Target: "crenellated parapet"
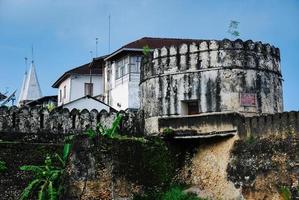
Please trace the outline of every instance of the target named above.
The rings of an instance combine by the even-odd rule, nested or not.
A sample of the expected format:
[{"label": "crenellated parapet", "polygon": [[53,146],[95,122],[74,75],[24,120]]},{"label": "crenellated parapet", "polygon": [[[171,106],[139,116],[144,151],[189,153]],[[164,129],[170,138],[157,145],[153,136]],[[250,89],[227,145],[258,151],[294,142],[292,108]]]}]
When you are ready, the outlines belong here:
[{"label": "crenellated parapet", "polygon": [[142,81],[153,76],[160,76],[169,74],[204,70],[223,69],[235,69],[239,68],[271,71],[281,77],[280,62],[280,53],[279,49],[269,44],[264,44],[260,42],[254,42],[251,40],[243,41],[239,39],[233,41],[226,39],[223,40],[204,40],[199,43],[185,44],[178,46],[165,47],[157,49],[155,49],[149,61],[144,65],[142,75]]},{"label": "crenellated parapet", "polygon": [[[262,114],[271,114],[283,111],[282,86],[282,77],[280,63],[280,53],[279,49],[273,46],[259,42],[237,40],[233,41],[225,39],[223,40],[201,40],[200,42],[156,49],[147,57],[143,61],[143,65],[141,69],[141,80],[140,84],[141,98],[141,107],[145,112],[145,117],[186,115],[190,113],[227,112],[239,112],[251,115]],[[190,102],[193,104],[191,112],[189,108]]]},{"label": "crenellated parapet", "polygon": [[115,112],[108,112],[105,110],[97,111],[99,110],[93,110],[89,111],[85,109],[80,111],[76,109],[71,110],[71,111],[65,108],[63,109],[55,109],[50,112],[47,108],[33,107],[32,108],[26,107],[8,107],[2,106],[0,109],[0,137],[2,132],[11,133],[37,133],[60,134],[65,135],[77,133],[81,133],[89,128],[96,130],[97,123],[110,128],[114,120],[117,114],[121,114],[123,117],[121,127],[124,132],[129,132],[132,134],[139,132],[139,134],[142,134],[141,130],[135,126],[140,124],[136,122],[136,118],[134,113],[128,113],[123,111]]}]

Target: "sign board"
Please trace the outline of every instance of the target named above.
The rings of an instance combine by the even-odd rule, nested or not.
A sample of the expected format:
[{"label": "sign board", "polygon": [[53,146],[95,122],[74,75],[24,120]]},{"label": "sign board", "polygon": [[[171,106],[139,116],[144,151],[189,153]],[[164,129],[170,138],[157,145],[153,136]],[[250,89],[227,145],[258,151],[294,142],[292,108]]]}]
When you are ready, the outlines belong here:
[{"label": "sign board", "polygon": [[240,105],[243,106],[250,106],[255,107],[256,105],[256,94],[254,93],[240,93]]}]

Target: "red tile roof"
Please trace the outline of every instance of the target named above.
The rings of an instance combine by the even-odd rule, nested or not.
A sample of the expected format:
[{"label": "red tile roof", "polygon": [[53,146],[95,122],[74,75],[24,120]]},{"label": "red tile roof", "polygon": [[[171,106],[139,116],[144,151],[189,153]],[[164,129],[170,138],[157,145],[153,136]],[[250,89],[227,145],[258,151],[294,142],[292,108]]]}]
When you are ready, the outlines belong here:
[{"label": "red tile roof", "polygon": [[177,46],[183,43],[191,44],[192,42],[196,43],[204,40],[190,39],[171,38],[158,38],[148,37],[144,37],[140,39],[127,44],[122,47],[123,48],[132,48],[143,49],[143,47],[147,45],[152,49],[158,48],[162,48],[164,46],[168,47],[171,46]]},{"label": "red tile roof", "polygon": [[165,46],[166,47],[175,46],[179,46],[180,44],[187,43],[185,44],[197,43],[202,41],[204,40],[194,39],[190,39],[170,38],[160,38],[148,37],[144,37],[142,38],[127,44],[123,46],[106,57],[107,61],[110,58],[114,57],[114,56],[123,51],[127,51],[130,50],[132,51],[137,50],[135,51],[139,50],[139,51],[143,49],[143,47],[147,45],[150,49],[161,48]]}]

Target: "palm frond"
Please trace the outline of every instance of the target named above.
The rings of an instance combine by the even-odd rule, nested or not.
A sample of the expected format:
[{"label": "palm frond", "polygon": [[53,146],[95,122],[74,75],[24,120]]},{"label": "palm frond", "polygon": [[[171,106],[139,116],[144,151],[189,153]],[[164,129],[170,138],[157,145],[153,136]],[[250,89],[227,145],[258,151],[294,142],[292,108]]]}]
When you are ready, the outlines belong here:
[{"label": "palm frond", "polygon": [[54,187],[53,188],[53,183],[51,180],[48,185],[48,189],[47,193],[48,191],[49,200],[57,200],[57,193]]},{"label": "palm frond", "polygon": [[25,171],[31,171],[36,174],[39,174],[43,172],[44,170],[42,166],[28,165],[24,165],[20,167],[20,170]]},{"label": "palm frond", "polygon": [[70,143],[66,143],[64,146],[63,153],[63,160],[65,163],[69,155],[72,145]]},{"label": "palm frond", "polygon": [[45,182],[40,188],[39,192],[38,193],[38,200],[46,200],[46,190],[45,190],[48,184],[48,182]]},{"label": "palm frond", "polygon": [[34,180],[28,184],[28,185],[23,191],[21,195],[20,200],[27,200],[29,197],[31,193],[35,188],[41,181],[40,179],[36,179]]}]

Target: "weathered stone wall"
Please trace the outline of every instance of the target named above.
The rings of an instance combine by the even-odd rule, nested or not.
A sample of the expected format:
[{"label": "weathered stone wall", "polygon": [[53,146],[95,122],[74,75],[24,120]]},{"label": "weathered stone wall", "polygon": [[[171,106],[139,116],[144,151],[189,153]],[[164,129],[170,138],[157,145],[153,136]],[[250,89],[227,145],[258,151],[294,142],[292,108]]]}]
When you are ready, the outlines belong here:
[{"label": "weathered stone wall", "polygon": [[98,199],[105,200],[119,200],[132,199],[135,193],[141,195],[147,192],[157,192],[170,184],[175,174],[177,163],[166,144],[158,138],[147,139],[127,138],[116,138],[112,139],[101,137],[96,137],[92,139],[82,136],[74,137],[74,145],[67,165],[65,178],[65,193],[61,199],[75,200],[79,199],[84,200],[94,200]]},{"label": "weathered stone wall", "polygon": [[[271,137],[258,138],[248,138],[237,141],[232,149],[228,166],[226,171],[227,175],[227,180],[234,184],[235,186],[240,192],[245,199],[252,200],[250,199],[259,200],[272,200],[299,199],[299,134],[289,133],[291,134]],[[282,188],[287,188],[290,193],[290,197],[283,197],[287,192],[283,192]]]},{"label": "weathered stone wall", "polygon": [[[259,137],[266,137],[272,135],[299,134],[299,111],[291,111],[287,112],[249,117],[247,117],[238,113],[229,112],[225,113],[216,113],[195,115],[179,117],[161,117],[155,118],[155,122],[151,121],[151,124],[155,124],[158,128],[154,129],[150,129],[146,130],[148,134],[163,134],[163,131],[170,128],[176,136],[183,135],[191,136],[210,135],[215,135],[224,133],[235,132],[242,138],[245,138],[250,136]],[[149,127],[147,125],[148,121],[145,122],[145,127]]]},{"label": "weathered stone wall", "polygon": [[[111,112],[109,113],[105,110],[100,111],[94,110],[90,111],[86,110],[81,111],[74,109],[71,112],[67,109],[56,109],[50,112],[47,109],[35,107],[31,108],[25,107],[20,108],[14,107],[0,107],[0,134],[9,133],[28,133],[32,134],[37,133],[44,133],[56,135],[59,134],[67,134],[80,133],[88,128],[95,129],[97,124],[100,123],[109,127],[110,127],[117,113]],[[142,134],[143,129],[142,122],[139,122],[139,119],[142,119],[142,111],[136,114],[132,113],[126,113],[121,111],[117,112],[123,115],[124,119],[122,122],[121,127],[122,131],[132,134]]]},{"label": "weathered stone wall", "polygon": [[[280,65],[280,53],[278,48],[259,42],[252,42],[251,40],[244,42],[241,40],[231,41],[226,39],[221,41],[212,40],[203,41],[197,44],[194,43],[190,45],[184,44],[178,47],[163,48],[154,50],[152,57],[148,59],[142,67],[140,88],[141,92],[141,107],[145,112],[145,117],[161,116],[180,115],[184,114],[184,102],[198,100],[199,108],[198,113],[207,112],[213,112],[232,111],[250,114],[275,113],[283,111],[282,88],[282,79]],[[243,93],[249,93],[256,97],[256,106],[242,106],[240,103],[240,95]]]}]

